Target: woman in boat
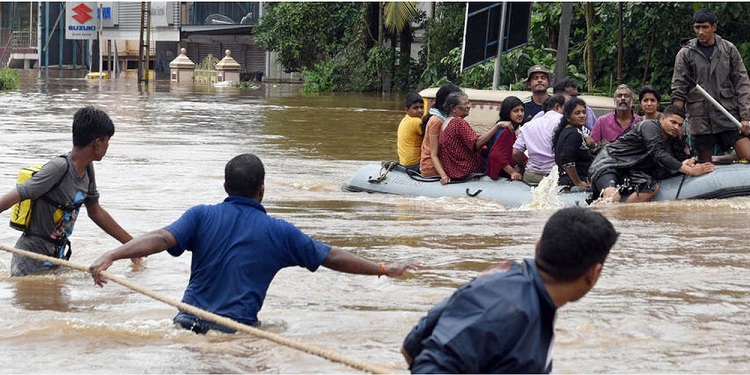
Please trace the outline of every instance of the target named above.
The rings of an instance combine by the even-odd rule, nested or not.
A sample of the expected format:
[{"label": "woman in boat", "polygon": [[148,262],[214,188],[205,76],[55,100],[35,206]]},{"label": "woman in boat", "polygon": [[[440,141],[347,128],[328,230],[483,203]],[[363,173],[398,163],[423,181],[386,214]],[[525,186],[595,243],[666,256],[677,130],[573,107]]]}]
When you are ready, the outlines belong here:
[{"label": "woman in boat", "polygon": [[499,114],[499,122],[510,123],[510,128],[501,128],[488,144],[489,152],[487,166],[487,175],[495,181],[501,176],[519,181],[524,178],[512,157],[513,144],[516,142],[516,131],[523,121],[525,112],[523,102],[517,97],[513,96],[509,96],[502,101]]},{"label": "woman in boat", "polygon": [[587,116],[586,111],[586,104],[581,98],[571,98],[564,106],[563,118],[555,131],[552,144],[559,175],[558,185],[567,186],[576,186],[589,189],[588,170],[593,160],[592,154],[583,137],[581,130],[586,123]]},{"label": "woman in boat", "polygon": [[435,102],[429,111],[428,115],[423,118],[424,138],[421,146],[420,167],[420,174],[426,177],[440,176],[442,185],[450,182],[450,179],[443,169],[438,153],[439,134],[443,122],[447,116],[443,108],[447,97],[450,93],[462,91],[459,87],[451,83],[448,83],[441,86],[436,93]]},{"label": "woman in boat", "polygon": [[639,91],[639,102],[640,108],[643,112],[643,120],[650,119],[657,120],[662,114],[658,112],[661,98],[659,91],[655,87],[648,85],[642,87]]},{"label": "woman in boat", "polygon": [[449,113],[449,117],[443,122],[439,138],[439,151],[441,164],[446,173],[451,180],[459,180],[464,179],[473,173],[485,173],[485,161],[481,154],[481,149],[495,134],[502,124],[497,122],[488,132],[481,136],[476,133],[465,119],[469,114],[471,104],[466,93],[462,91],[452,93],[447,97],[444,109]]}]

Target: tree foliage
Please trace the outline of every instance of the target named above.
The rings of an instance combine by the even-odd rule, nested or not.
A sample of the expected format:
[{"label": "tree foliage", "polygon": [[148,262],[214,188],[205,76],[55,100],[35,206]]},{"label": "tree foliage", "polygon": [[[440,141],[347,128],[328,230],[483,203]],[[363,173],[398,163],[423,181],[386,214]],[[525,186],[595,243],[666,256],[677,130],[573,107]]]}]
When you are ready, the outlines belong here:
[{"label": "tree foliage", "polygon": [[415,2],[389,2],[384,4],[384,11],[385,15],[384,24],[389,31],[401,32],[410,25],[411,21],[413,20],[417,13]]},{"label": "tree foliage", "polygon": [[265,49],[278,52],[279,56],[279,61],[287,70],[294,71],[313,68],[315,64],[324,60],[344,49],[357,33],[358,25],[362,23],[361,11],[362,5],[358,3],[334,2],[281,2],[283,3],[267,4],[267,13],[262,17],[261,22],[255,30],[256,41]]},{"label": "tree foliage", "polygon": [[6,66],[0,72],[0,91],[4,91],[17,90],[20,88],[19,80],[19,76],[17,71]]},{"label": "tree foliage", "polygon": [[[397,29],[383,36],[392,42],[373,45],[373,30],[386,28],[381,16],[373,17],[367,9],[395,10],[406,7],[405,3],[317,3],[299,2],[274,4],[254,32],[263,48],[279,52],[279,61],[289,70],[303,70],[310,91],[388,90],[393,87],[404,91],[439,85],[449,80],[464,87],[491,88],[495,62],[490,61],[463,72],[459,71],[466,4],[458,2],[433,2],[434,16],[426,20],[423,14],[412,15],[411,22],[421,22],[420,29],[424,32],[423,45],[416,62],[408,56],[407,44],[402,44],[397,51],[395,40],[413,36],[409,27],[406,31],[410,35],[399,35]],[[734,2],[719,3],[655,2],[623,2],[622,7],[623,40],[622,81],[636,88],[644,84],[654,85],[666,95],[669,91],[675,56],[683,43],[693,37],[692,18],[694,11],[703,6],[714,9],[719,17],[718,34],[736,44],[745,61],[750,58],[750,3]],[[590,92],[611,94],[618,83],[618,31],[620,3],[614,2],[577,3],[573,10],[566,75],[577,79],[581,88],[588,87]],[[503,55],[501,63],[500,83],[503,88],[522,89],[527,69],[534,64],[542,64],[550,68],[555,66],[561,4],[552,2],[534,2],[528,44]],[[408,17],[393,17],[408,25]],[[588,24],[585,10],[590,10]]]},{"label": "tree foliage", "polygon": [[[750,3],[730,3],[624,2],[622,11],[623,38],[622,82],[637,88],[644,84],[654,85],[663,93],[668,93],[670,88],[675,56],[683,43],[694,37],[692,19],[694,11],[704,6],[715,10],[719,18],[718,34],[735,43],[746,61],[750,56]],[[617,2],[587,3],[593,6],[594,18],[590,32],[593,38],[593,70],[591,74],[593,91],[611,94],[617,85],[617,34],[619,11]],[[556,48],[557,38],[555,34],[559,28],[560,3],[535,3],[533,11],[530,42],[526,49]],[[572,65],[577,71],[586,72],[585,60],[589,52],[584,48],[587,30],[584,11],[585,3],[580,3],[574,9],[570,40],[570,51],[568,57],[568,71]]]},{"label": "tree foliage", "polygon": [[[428,87],[438,82],[455,81],[458,77],[458,68],[449,60],[445,60],[454,49],[461,46],[466,5],[462,3],[454,3],[446,2],[436,4],[434,17],[425,21],[423,26],[425,31],[425,44],[420,54],[420,66],[423,70],[418,84],[423,87]],[[458,52],[460,58],[460,48]]]}]

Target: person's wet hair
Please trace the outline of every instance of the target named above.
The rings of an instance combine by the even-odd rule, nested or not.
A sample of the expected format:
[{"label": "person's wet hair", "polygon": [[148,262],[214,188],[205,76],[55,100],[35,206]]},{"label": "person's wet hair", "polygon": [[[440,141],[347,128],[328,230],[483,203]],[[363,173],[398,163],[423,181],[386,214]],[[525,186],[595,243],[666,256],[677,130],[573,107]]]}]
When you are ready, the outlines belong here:
[{"label": "person's wet hair", "polygon": [[[445,101],[448,95],[454,92],[458,92],[462,91],[459,86],[449,82],[441,86],[436,93],[435,102],[432,107],[444,113],[446,112],[444,108]],[[421,129],[424,134],[426,126],[432,116],[428,110],[426,115],[422,118]]]},{"label": "person's wet hair", "polygon": [[589,208],[575,207],[561,209],[554,213],[547,222],[543,230],[535,260],[538,268],[551,276],[556,280],[562,282],[572,281],[581,277],[593,266],[597,264],[604,264],[610,250],[615,243],[619,235],[615,230],[612,224],[600,213]]},{"label": "person's wet hair", "polygon": [[74,115],[72,127],[73,141],[73,146],[81,148],[86,146],[95,140],[113,136],[115,131],[114,124],[108,115],[103,111],[92,106],[88,106],[78,110]]},{"label": "person's wet hair", "polygon": [[564,94],[566,88],[571,87],[578,89],[578,85],[576,81],[571,78],[567,78],[557,83],[553,86],[553,94]]},{"label": "person's wet hair", "polygon": [[643,100],[645,95],[650,93],[653,94],[658,104],[659,103],[661,102],[661,97],[659,92],[654,86],[648,85],[644,85],[639,91],[639,102]]},{"label": "person's wet hair", "polygon": [[556,104],[557,105],[564,106],[565,102],[566,102],[566,98],[564,94],[555,94],[547,98],[543,104],[543,111],[546,112],[550,110],[553,110]]},{"label": "person's wet hair", "polygon": [[674,105],[670,105],[668,106],[667,106],[663,113],[664,116],[674,115],[678,115],[684,119],[686,118],[686,113],[685,108]]},{"label": "person's wet hair", "polygon": [[631,93],[631,95],[633,91],[632,89],[629,85],[625,84],[621,84],[616,87],[616,91],[622,90],[625,89],[629,90]]},{"label": "person's wet hair", "polygon": [[237,195],[249,198],[255,198],[264,182],[265,172],[263,164],[257,156],[248,153],[239,155],[230,160],[225,167],[225,191],[230,195]]},{"label": "person's wet hair", "polygon": [[441,111],[446,112],[444,108],[445,101],[449,94],[462,91],[459,86],[452,83],[446,83],[439,88],[436,94],[435,102],[432,107]]},{"label": "person's wet hair", "polygon": [[411,92],[406,95],[405,102],[405,106],[407,109],[414,105],[414,104],[423,102],[423,97],[417,93]]},{"label": "person's wet hair", "polygon": [[560,122],[556,128],[554,132],[552,143],[552,148],[555,152],[557,142],[562,131],[569,123],[569,119],[575,109],[579,106],[586,108],[586,104],[584,100],[576,97],[572,97],[565,104],[563,108],[563,116]]},{"label": "person's wet hair", "polygon": [[718,22],[718,18],[716,14],[713,10],[706,8],[702,8],[694,13],[693,23],[702,23],[707,22],[712,25],[717,24]]},{"label": "person's wet hair", "polygon": [[513,109],[518,106],[523,106],[522,100],[515,96],[509,96],[504,99],[501,104],[499,112],[499,121],[510,121],[510,114]]},{"label": "person's wet hair", "polygon": [[446,99],[444,104],[446,115],[450,115],[454,108],[461,103],[461,98],[467,97],[466,93],[462,91],[454,92],[450,93]]}]

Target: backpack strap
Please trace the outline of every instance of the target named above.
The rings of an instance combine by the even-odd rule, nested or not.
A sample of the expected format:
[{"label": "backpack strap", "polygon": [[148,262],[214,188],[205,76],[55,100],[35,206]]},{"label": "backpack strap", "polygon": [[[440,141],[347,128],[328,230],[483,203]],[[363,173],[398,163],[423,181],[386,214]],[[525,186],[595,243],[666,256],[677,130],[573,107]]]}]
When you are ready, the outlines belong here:
[{"label": "backpack strap", "polygon": [[[65,209],[64,206],[56,202],[46,195],[58,188],[61,184],[63,180],[68,173],[69,165],[68,159],[67,159],[66,155],[59,155],[59,157],[63,157],[66,161],[66,167],[64,172],[56,183],[47,192],[43,194],[40,198],[51,205],[61,209]],[[80,205],[77,206],[80,207]]]}]

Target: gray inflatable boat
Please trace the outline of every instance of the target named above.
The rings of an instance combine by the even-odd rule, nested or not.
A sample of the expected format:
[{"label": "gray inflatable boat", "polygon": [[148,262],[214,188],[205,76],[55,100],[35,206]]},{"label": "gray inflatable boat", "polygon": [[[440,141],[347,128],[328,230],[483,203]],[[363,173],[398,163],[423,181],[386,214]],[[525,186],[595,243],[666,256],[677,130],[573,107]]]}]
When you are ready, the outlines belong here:
[{"label": "gray inflatable boat", "polygon": [[[379,164],[375,163],[366,165],[359,169],[344,186],[344,190],[356,192],[383,193],[410,196],[443,197],[471,197],[496,201],[514,209],[533,202],[533,191],[532,187],[522,182],[503,179],[493,180],[486,176],[476,176],[463,182],[442,185],[437,178],[425,178],[418,174],[407,172],[404,167],[391,162],[384,162]],[[679,176],[660,181],[660,189],[653,200],[700,199],[716,199],[750,195],[750,164],[732,164],[730,165],[718,165],[715,171],[702,176]],[[588,205],[592,194],[588,191],[574,191],[560,190],[554,187],[563,206]]]}]

